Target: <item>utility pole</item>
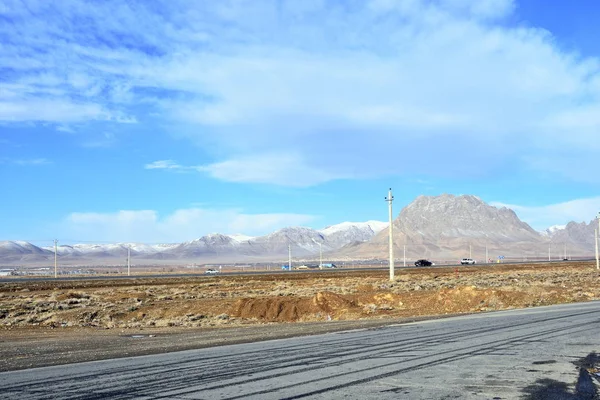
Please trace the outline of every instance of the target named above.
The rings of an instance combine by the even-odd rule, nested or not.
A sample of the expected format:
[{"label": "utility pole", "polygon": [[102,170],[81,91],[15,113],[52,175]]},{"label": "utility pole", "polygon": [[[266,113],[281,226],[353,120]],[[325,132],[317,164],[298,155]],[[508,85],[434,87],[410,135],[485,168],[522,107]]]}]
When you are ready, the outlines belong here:
[{"label": "utility pole", "polygon": [[54,241],[54,277],[57,278],[57,245],[58,241],[56,238]]},{"label": "utility pole", "polygon": [[472,247],[470,243],[469,246],[469,258],[472,258]]},{"label": "utility pole", "polygon": [[551,243],[549,243],[548,252],[548,260],[550,263],[551,259]]},{"label": "utility pole", "polygon": [[404,244],[403,249],[403,266],[406,267],[406,244]]},{"label": "utility pole", "polygon": [[393,219],[392,204],[393,200],[392,189],[390,188],[388,193],[388,197],[385,199],[388,203],[389,217],[389,263],[390,281],[394,281],[394,266],[393,243]]},{"label": "utility pole", "polygon": [[127,251],[127,273],[129,277],[130,275],[130,252],[131,248],[132,247],[128,246]]},{"label": "utility pole", "polygon": [[563,260],[567,260],[567,245],[565,241],[564,246],[564,255]]},{"label": "utility pole", "polygon": [[486,240],[485,255],[486,253],[485,258],[485,262],[486,264],[489,263],[488,249],[488,245]]},{"label": "utility pole", "polygon": [[599,249],[598,248],[598,228],[596,228],[595,231],[595,250],[596,262],[596,266],[597,270],[600,269],[600,268]]},{"label": "utility pole", "polygon": [[291,244],[288,244],[288,269],[291,273],[292,267],[292,261]]},{"label": "utility pole", "polygon": [[600,233],[600,211],[596,217],[598,221],[598,228],[594,231],[596,231],[595,240],[596,263],[596,267],[598,271],[600,268],[600,264],[598,244],[598,236]]},{"label": "utility pole", "polygon": [[320,257],[319,268],[321,269],[323,268],[322,259],[322,243],[319,243],[320,251]]}]

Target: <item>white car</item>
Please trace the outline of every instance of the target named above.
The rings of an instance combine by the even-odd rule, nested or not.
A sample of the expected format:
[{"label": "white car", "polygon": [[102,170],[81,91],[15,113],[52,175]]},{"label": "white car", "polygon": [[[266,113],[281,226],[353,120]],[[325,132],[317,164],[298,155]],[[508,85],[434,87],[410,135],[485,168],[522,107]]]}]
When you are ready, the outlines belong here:
[{"label": "white car", "polygon": [[213,269],[209,269],[204,272],[206,274],[217,274],[220,272],[217,270]]},{"label": "white car", "polygon": [[461,260],[461,264],[464,265],[472,265],[476,264],[476,260],[469,258],[464,258]]}]

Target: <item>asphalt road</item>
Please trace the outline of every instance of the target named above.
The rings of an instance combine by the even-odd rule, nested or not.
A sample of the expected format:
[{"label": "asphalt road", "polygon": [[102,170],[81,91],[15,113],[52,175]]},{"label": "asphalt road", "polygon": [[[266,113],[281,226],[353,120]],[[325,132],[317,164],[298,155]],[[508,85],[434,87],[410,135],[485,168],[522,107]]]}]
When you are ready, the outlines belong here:
[{"label": "asphalt road", "polygon": [[600,301],[483,314],[288,339],[275,340],[156,355],[91,362],[0,373],[0,397],[10,399],[94,399],[105,398],[128,399],[297,399],[303,398],[336,399],[579,399],[594,398],[595,387],[589,375],[578,366],[582,362],[599,363],[595,352],[600,350]]},{"label": "asphalt road", "polygon": [[[254,270],[250,267],[246,270],[241,270],[230,272],[223,272],[215,275],[211,274],[199,273],[136,273],[130,276],[123,274],[73,275],[61,275],[56,279],[52,275],[36,276],[25,275],[5,277],[0,276],[0,283],[31,282],[64,281],[80,281],[113,280],[150,279],[175,278],[190,278],[219,276],[288,274],[292,273],[296,274],[327,273],[342,273],[356,271],[386,271],[390,268],[387,265],[383,266],[370,266],[352,267],[348,266],[333,268],[298,270],[282,270],[277,265],[270,270]],[[471,265],[451,264],[437,264],[426,267],[415,267],[413,262],[408,263],[406,267],[402,266],[401,263],[396,263],[395,269],[396,273],[401,273],[403,269],[435,269],[465,267],[494,267],[499,266],[506,267],[522,265],[541,264],[558,264],[566,262],[562,260],[542,261],[511,261],[500,264],[492,263],[480,263]],[[593,259],[583,258],[569,261],[570,264],[594,261]]]}]

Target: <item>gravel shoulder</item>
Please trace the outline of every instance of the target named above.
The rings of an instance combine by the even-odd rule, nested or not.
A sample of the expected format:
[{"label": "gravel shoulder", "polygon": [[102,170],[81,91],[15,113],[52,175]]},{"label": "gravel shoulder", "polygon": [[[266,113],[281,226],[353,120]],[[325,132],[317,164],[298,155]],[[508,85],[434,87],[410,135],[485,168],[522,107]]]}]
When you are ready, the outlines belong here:
[{"label": "gravel shoulder", "polygon": [[433,316],[415,318],[295,323],[280,323],[254,326],[209,328],[169,329],[130,329],[117,331],[81,328],[31,329],[17,329],[1,332],[0,341],[0,372],[107,359],[147,355],[204,348],[225,345],[321,334],[358,329],[373,329],[395,323],[405,323],[437,317]]}]

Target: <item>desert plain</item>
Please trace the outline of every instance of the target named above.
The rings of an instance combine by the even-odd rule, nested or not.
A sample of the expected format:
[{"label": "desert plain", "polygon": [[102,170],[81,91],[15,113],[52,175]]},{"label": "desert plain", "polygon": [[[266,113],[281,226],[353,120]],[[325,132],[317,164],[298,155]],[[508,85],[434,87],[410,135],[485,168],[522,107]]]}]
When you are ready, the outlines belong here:
[{"label": "desert plain", "polygon": [[148,354],[218,345],[359,328],[370,328],[392,323],[467,313],[478,313],[600,299],[600,274],[593,261],[556,263],[504,264],[426,268],[397,268],[394,281],[390,281],[388,270],[374,269],[286,272],[179,277],[153,277],[135,276],[125,279],[29,280],[15,279],[0,284],[0,371],[99,359]]}]

